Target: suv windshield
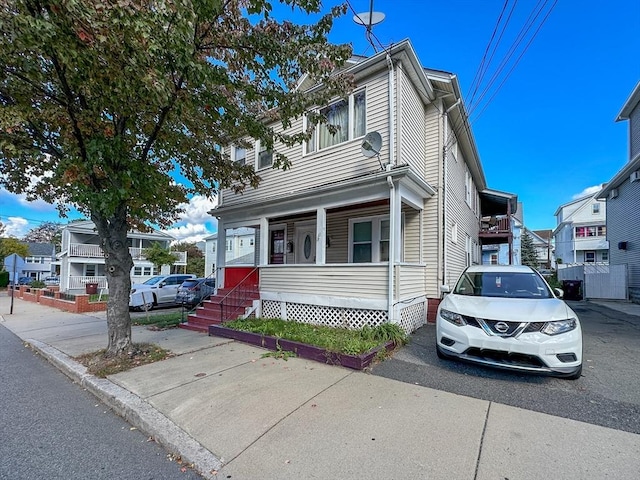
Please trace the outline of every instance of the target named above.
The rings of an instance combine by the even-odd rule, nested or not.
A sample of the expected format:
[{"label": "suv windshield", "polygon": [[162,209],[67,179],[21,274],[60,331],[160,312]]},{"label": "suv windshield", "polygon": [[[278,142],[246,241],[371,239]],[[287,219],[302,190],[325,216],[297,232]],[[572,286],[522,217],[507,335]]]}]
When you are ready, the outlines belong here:
[{"label": "suv windshield", "polygon": [[542,279],[536,273],[525,273],[499,272],[494,271],[490,272],[465,272],[458,282],[453,293],[460,295],[488,297],[525,298],[553,298],[552,293]]},{"label": "suv windshield", "polygon": [[154,285],[158,283],[164,279],[166,277],[159,276],[157,277],[153,277],[143,282],[143,284],[148,285]]}]

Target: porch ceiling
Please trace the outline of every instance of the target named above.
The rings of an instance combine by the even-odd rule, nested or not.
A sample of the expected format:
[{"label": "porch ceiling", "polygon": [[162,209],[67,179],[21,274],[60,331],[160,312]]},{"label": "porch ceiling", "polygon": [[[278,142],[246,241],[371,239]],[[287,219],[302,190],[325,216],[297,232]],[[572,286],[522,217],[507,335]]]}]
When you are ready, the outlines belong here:
[{"label": "porch ceiling", "polygon": [[505,192],[501,192],[496,190],[491,190],[487,189],[480,192],[481,212],[481,216],[505,215],[510,214],[515,214],[517,210],[517,195]]}]

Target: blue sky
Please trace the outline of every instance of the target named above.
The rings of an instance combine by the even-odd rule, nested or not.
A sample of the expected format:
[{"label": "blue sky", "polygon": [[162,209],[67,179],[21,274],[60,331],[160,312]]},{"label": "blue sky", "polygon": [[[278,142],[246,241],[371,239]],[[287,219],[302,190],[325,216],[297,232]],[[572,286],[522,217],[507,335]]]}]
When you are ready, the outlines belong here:
[{"label": "blue sky", "polygon": [[[525,226],[534,230],[556,227],[554,213],[558,206],[611,179],[628,159],[628,123],[614,121],[640,77],[640,0],[611,0],[604,2],[591,0],[547,2],[540,17],[501,73],[496,72],[535,7],[544,1],[519,0],[477,91],[482,92],[492,78],[496,79],[472,115],[472,126],[488,185],[492,189],[516,193],[523,204]],[[505,2],[501,0],[395,1],[375,0],[373,10],[385,13],[385,20],[374,28],[375,37],[385,46],[409,37],[424,67],[448,71],[457,74],[468,107],[471,99],[471,88]],[[41,202],[29,203],[0,189],[0,221],[10,226],[10,232],[19,237],[43,221],[61,221],[54,208]],[[196,239],[215,231],[215,225],[205,213],[213,205],[204,198],[196,198],[188,205],[186,217],[170,232],[179,238]],[[351,11],[337,22],[330,38],[334,43],[351,43],[356,54],[371,55],[374,51],[365,38],[364,28],[355,24]],[[369,12],[369,0],[349,0],[355,12]],[[292,16],[290,9],[278,9],[279,16],[302,22],[301,16]],[[526,45],[548,11],[548,17],[526,50]],[[509,0],[507,12],[515,1]],[[324,1],[327,7],[335,3]]]}]

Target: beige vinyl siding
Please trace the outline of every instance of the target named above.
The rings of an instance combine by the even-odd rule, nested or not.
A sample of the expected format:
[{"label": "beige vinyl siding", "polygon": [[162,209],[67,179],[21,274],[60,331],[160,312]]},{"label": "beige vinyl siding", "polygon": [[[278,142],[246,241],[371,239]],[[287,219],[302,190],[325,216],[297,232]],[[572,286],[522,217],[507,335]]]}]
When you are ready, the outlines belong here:
[{"label": "beige vinyl siding", "polygon": [[[230,189],[222,192],[224,206],[229,206],[246,203],[255,203],[342,180],[353,178],[380,170],[378,157],[367,158],[362,155],[361,150],[362,136],[343,143],[302,156],[302,144],[288,148],[276,143],[275,150],[286,155],[291,162],[291,168],[286,171],[279,169],[260,169],[261,182],[257,189],[248,189],[242,194],[234,194]],[[387,75],[383,72],[364,82],[366,93],[366,132],[378,131],[384,139],[379,159],[384,163],[389,161]],[[298,132],[302,130],[302,117],[293,122],[290,132]],[[251,158],[255,158],[254,152]]]},{"label": "beige vinyl siding", "polygon": [[416,265],[401,265],[396,267],[395,286],[396,284],[396,300],[404,300],[425,295],[425,273],[426,269],[424,266]]},{"label": "beige vinyl siding", "polygon": [[400,148],[398,159],[398,164],[409,164],[423,179],[425,175],[425,157],[426,153],[425,140],[425,132],[423,127],[425,123],[425,112],[424,105],[409,78],[404,75],[402,69],[398,69],[398,74],[401,93],[400,97],[401,101],[400,111],[402,116],[401,125],[401,131],[397,133],[401,138],[399,142]]},{"label": "beige vinyl siding", "polygon": [[275,266],[262,268],[260,272],[260,291],[276,292],[282,294],[299,294],[341,297],[353,297],[374,299],[387,298],[388,270],[387,265],[374,265],[352,264],[354,265],[314,266],[292,265],[284,267]]},{"label": "beige vinyl siding", "polygon": [[[447,272],[445,272],[445,283],[452,285],[466,267],[466,236],[469,235],[473,246],[478,244],[478,231],[479,225],[478,220],[472,209],[476,188],[472,190],[471,207],[467,204],[465,196],[465,182],[468,169],[463,155],[459,151],[457,162],[452,155],[447,155],[448,176],[447,201],[447,223],[445,227],[445,241],[448,242],[447,247],[448,256],[447,263]],[[451,229],[455,223],[457,227],[457,244],[451,241]]]},{"label": "beige vinyl siding", "polygon": [[326,263],[347,263],[349,246],[348,242],[349,228],[349,219],[354,218],[385,215],[389,215],[389,207],[384,205],[330,213],[327,214],[327,234],[330,238],[330,242],[331,246],[326,250]]},{"label": "beige vinyl siding", "polygon": [[420,263],[420,212],[408,206],[403,204],[401,209],[404,222],[404,246],[403,244],[404,257],[402,261],[406,263]]},{"label": "beige vinyl siding", "polygon": [[426,110],[425,123],[426,153],[425,164],[426,180],[436,188],[436,195],[426,201],[424,205],[423,222],[423,261],[427,264],[426,279],[426,290],[428,298],[436,298],[440,297],[439,286],[442,282],[441,274],[442,250],[443,246],[440,239],[443,237],[442,198],[443,171],[442,162],[442,140],[441,129],[442,119],[435,105],[429,105]]}]

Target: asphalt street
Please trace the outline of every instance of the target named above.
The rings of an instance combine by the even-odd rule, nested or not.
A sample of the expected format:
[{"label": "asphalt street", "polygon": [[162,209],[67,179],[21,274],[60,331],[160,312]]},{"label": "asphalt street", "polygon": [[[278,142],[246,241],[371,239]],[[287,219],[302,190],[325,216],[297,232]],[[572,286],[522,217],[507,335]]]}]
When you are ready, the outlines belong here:
[{"label": "asphalt street", "polygon": [[520,374],[437,358],[435,347],[435,326],[430,324],[421,328],[410,337],[410,343],[391,358],[373,367],[373,374],[435,389],[495,402],[634,433],[640,434],[640,358],[637,353],[640,342],[640,318],[587,302],[567,302],[579,316],[583,330],[584,365],[582,378],[575,380]]},{"label": "asphalt street", "polygon": [[181,471],[182,466],[168,458],[165,450],[110,411],[95,397],[72,382],[53,366],[23,345],[18,337],[0,324],[0,377],[2,384],[0,391],[0,479],[64,480],[87,479],[149,480],[174,479],[194,480],[201,477],[191,470]]}]

